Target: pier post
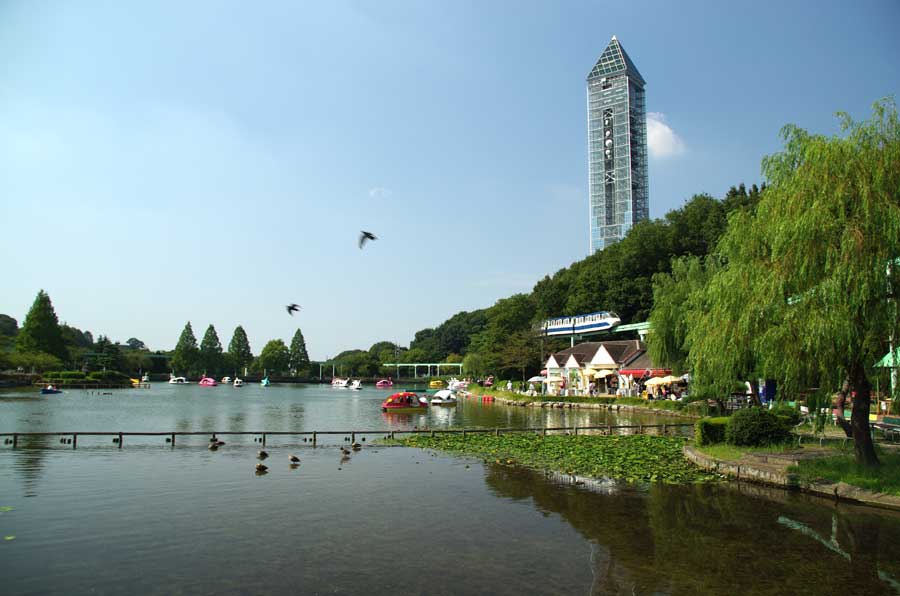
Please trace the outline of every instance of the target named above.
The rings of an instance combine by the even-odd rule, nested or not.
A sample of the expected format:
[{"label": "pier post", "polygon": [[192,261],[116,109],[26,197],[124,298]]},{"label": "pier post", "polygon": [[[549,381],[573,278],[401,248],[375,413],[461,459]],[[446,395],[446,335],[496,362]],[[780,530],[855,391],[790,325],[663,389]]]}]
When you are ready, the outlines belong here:
[{"label": "pier post", "polygon": [[466,439],[467,433],[466,429],[464,429],[462,431],[462,435],[464,441]]},{"label": "pier post", "polygon": [[77,433],[75,433],[72,438],[73,448],[74,449],[78,448],[77,447]]},{"label": "pier post", "polygon": [[612,425],[610,424],[607,425],[608,436],[611,436],[612,434]]},{"label": "pier post", "polygon": [[14,433],[13,436],[13,441],[12,446],[13,444],[13,449],[15,449],[17,445],[17,438],[18,438],[16,433]]},{"label": "pier post", "polygon": [[175,433],[172,433],[171,438],[171,442],[173,449],[175,445]]},{"label": "pier post", "polygon": [[266,435],[264,432],[262,435],[262,445],[265,446],[266,446]]},{"label": "pier post", "polygon": [[546,437],[546,426],[543,426],[541,430],[541,434],[542,438]]},{"label": "pier post", "polygon": [[576,424],[573,428],[574,434],[576,437],[578,434],[578,428]]},{"label": "pier post", "polygon": [[391,430],[390,435],[391,440],[394,440],[395,438],[395,432]]},{"label": "pier post", "polygon": [[118,437],[118,448],[121,449],[123,444],[123,436],[121,432],[119,432]]},{"label": "pier post", "polygon": [[495,431],[495,435],[496,437],[500,437],[501,432],[499,428],[496,428]]},{"label": "pier post", "polygon": [[314,446],[316,445],[317,441],[317,432],[315,431],[313,431],[312,436],[312,441]]},{"label": "pier post", "polygon": [[356,432],[354,431],[352,432],[351,433],[351,443],[355,443],[356,441],[355,436],[356,438]]},{"label": "pier post", "polygon": [[662,425],[662,430],[663,436],[666,436],[667,434],[667,425],[665,424]]},{"label": "pier post", "polygon": [[639,434],[643,434],[643,426],[641,423],[639,426]]}]

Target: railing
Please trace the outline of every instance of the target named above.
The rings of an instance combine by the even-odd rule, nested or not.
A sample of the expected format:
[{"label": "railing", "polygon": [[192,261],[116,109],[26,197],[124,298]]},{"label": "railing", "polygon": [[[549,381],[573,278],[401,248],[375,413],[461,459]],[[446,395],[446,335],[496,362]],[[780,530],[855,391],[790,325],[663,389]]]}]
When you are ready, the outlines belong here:
[{"label": "railing", "polygon": [[434,436],[441,434],[461,434],[464,438],[469,434],[479,434],[490,433],[500,436],[505,433],[527,432],[532,433],[539,433],[543,436],[553,432],[577,435],[581,433],[592,432],[609,435],[621,429],[637,429],[637,434],[645,434],[645,430],[657,429],[654,434],[666,436],[670,429],[693,427],[689,422],[680,424],[578,426],[568,427],[483,428],[471,429],[436,429],[325,431],[181,431],[147,432],[90,432],[74,431],[0,433],[0,437],[5,437],[4,444],[16,448],[20,438],[57,436],[62,437],[66,444],[71,444],[73,449],[77,448],[78,437],[95,436],[112,436],[119,449],[123,447],[125,437],[166,437],[166,442],[175,447],[176,436],[210,436],[211,440],[223,436],[255,436],[254,441],[266,445],[267,437],[276,436],[309,437],[313,446],[317,445],[319,436],[342,435],[354,443],[357,437],[376,435],[395,439],[396,435],[409,434],[427,434]]}]

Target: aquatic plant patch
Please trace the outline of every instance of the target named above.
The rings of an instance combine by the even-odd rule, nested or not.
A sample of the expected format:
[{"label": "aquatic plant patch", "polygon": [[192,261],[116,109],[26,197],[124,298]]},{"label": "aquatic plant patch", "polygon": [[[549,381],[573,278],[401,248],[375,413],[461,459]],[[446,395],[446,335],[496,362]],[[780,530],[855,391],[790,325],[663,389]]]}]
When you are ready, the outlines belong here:
[{"label": "aquatic plant patch", "polygon": [[549,435],[545,437],[529,433],[509,433],[498,437],[486,434],[426,436],[418,435],[399,440],[403,445],[435,449],[456,453],[477,456],[497,463],[514,464],[543,469],[550,469],[570,474],[620,479],[632,482],[636,481],[678,483],[692,483],[720,479],[718,475],[709,473],[693,465],[682,455],[683,438],[642,435],[603,436],[599,435]]}]

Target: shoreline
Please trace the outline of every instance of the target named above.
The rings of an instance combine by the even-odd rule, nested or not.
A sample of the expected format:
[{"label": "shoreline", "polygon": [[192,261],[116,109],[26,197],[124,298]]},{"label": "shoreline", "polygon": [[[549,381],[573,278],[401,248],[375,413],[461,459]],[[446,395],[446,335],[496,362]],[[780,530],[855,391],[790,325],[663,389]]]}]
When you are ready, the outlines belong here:
[{"label": "shoreline", "polygon": [[738,483],[747,482],[802,492],[841,501],[894,511],[900,511],[900,496],[875,492],[842,482],[805,482],[794,472],[788,470],[801,459],[809,459],[830,456],[832,452],[815,448],[805,453],[755,455],[746,453],[739,461],[721,459],[705,454],[694,446],[685,445],[682,450],[686,458],[702,469],[721,474]]}]

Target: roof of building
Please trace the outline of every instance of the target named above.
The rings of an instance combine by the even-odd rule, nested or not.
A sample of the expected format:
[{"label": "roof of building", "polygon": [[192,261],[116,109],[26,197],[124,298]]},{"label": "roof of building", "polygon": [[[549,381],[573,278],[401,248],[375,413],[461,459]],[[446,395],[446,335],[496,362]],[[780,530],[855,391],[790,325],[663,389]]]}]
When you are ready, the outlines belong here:
[{"label": "roof of building", "polygon": [[645,345],[638,340],[616,340],[612,341],[592,342],[584,342],[552,354],[556,361],[562,366],[571,355],[580,366],[590,361],[601,347],[605,349],[612,359],[621,366],[628,364],[637,356],[646,351]]},{"label": "roof of building", "polygon": [[646,84],[643,78],[630,58],[614,35],[609,44],[600,57],[588,76],[588,80],[601,77],[608,77],[617,74],[625,74],[642,86]]}]

